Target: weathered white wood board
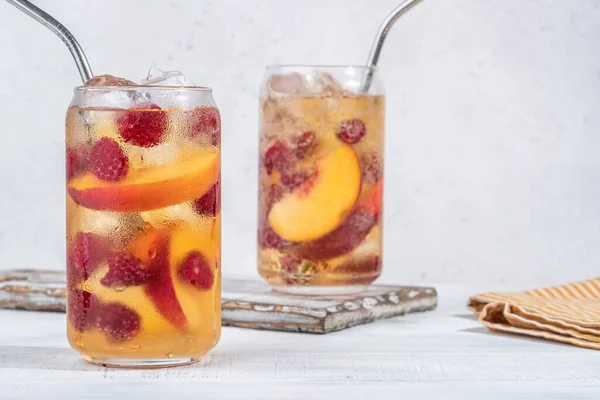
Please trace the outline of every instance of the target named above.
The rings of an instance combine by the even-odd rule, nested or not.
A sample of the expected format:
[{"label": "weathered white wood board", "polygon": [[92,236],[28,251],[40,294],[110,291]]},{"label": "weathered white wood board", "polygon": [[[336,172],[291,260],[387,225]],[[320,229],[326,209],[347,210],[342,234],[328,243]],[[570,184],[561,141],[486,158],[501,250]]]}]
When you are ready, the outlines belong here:
[{"label": "weathered white wood board", "polygon": [[[223,325],[257,329],[311,333],[328,333],[390,317],[415,312],[433,310],[437,304],[437,294],[435,289],[427,287],[388,285],[374,285],[364,292],[355,295],[330,297],[325,296],[313,297],[292,296],[273,292],[267,284],[261,281],[229,279],[222,282],[222,317]],[[65,311],[66,307],[65,273],[57,271],[22,270],[0,271],[0,308],[7,308],[46,311]]]},{"label": "weathered white wood board", "polygon": [[151,370],[126,370],[106,369],[85,363],[66,343],[64,314],[52,313],[0,310],[0,399],[38,399],[43,398],[76,399],[136,398],[201,399],[381,399],[385,398],[468,399],[600,399],[600,358],[595,351],[539,340],[490,332],[481,326],[465,307],[467,297],[478,289],[440,285],[440,304],[438,310],[385,320],[326,335],[308,335],[293,333],[224,328],[221,342],[200,364],[173,369]]}]

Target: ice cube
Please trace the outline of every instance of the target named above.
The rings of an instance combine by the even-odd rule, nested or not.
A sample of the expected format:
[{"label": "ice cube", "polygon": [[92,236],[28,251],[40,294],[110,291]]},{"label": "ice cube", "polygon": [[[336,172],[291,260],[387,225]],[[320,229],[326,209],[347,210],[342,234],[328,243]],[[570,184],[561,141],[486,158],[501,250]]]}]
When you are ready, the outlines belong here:
[{"label": "ice cube", "polygon": [[123,78],[121,78],[106,74],[106,75],[95,76],[84,83],[84,86],[134,86],[137,85],[133,82]]},{"label": "ice cube", "polygon": [[153,86],[196,86],[194,82],[185,77],[183,73],[179,71],[164,71],[159,68],[154,62],[150,69],[146,78],[142,79],[141,83],[144,85]]},{"label": "ice cube", "polygon": [[124,246],[143,231],[146,225],[139,213],[122,213],[90,210],[70,203],[68,208],[69,220],[69,225],[68,229],[70,233],[81,232],[91,232],[103,237],[110,238],[116,246]]},{"label": "ice cube", "polygon": [[307,89],[311,94],[326,97],[342,97],[349,94],[348,92],[341,83],[334,78],[331,74],[317,71],[313,71],[312,73],[308,74],[304,77]]},{"label": "ice cube", "polygon": [[94,142],[104,137],[108,137],[117,141],[121,141],[116,122],[118,112],[110,109],[102,109],[91,109],[85,110],[85,116],[89,129],[89,136]]},{"label": "ice cube", "polygon": [[286,96],[308,96],[331,97],[340,97],[348,95],[349,91],[338,81],[334,78],[331,74],[314,70],[304,75],[297,73],[279,74],[275,74],[269,77],[266,86],[267,92],[263,94],[270,98]]},{"label": "ice cube", "polygon": [[290,96],[297,96],[310,94],[303,76],[298,73],[290,73],[288,74],[275,74],[270,76],[266,84],[267,93],[264,93],[269,97],[275,97],[283,95]]},{"label": "ice cube", "polygon": [[169,142],[148,148],[142,148],[138,146],[127,146],[127,150],[131,168],[138,169],[164,166],[174,164],[176,163],[183,149],[179,143],[172,142]]},{"label": "ice cube", "polygon": [[187,202],[155,210],[141,212],[140,214],[143,220],[154,227],[168,226],[169,225],[187,223],[197,225],[197,221],[201,219],[199,215],[194,210],[192,202]]}]

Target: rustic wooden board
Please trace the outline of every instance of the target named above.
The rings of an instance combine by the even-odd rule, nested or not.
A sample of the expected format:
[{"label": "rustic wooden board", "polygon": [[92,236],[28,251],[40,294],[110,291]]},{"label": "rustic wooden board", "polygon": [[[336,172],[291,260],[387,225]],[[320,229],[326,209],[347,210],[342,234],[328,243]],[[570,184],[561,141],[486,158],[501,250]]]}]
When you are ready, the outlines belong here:
[{"label": "rustic wooden board", "polygon": [[[272,292],[267,285],[259,281],[243,280],[223,280],[222,305],[223,325],[257,329],[314,333],[328,333],[357,325],[412,312],[432,310],[437,306],[437,294],[434,288],[420,287],[374,285],[365,292],[351,296],[321,297],[303,297],[286,295]],[[65,277],[62,271],[14,270],[0,273],[0,308],[65,312],[65,295]]]}]

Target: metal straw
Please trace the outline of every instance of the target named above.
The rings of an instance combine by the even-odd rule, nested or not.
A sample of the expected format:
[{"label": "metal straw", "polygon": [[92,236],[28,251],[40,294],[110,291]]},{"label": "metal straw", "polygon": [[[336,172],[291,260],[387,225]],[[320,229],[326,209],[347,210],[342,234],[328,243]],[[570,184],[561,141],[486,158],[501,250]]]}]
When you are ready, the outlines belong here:
[{"label": "metal straw", "polygon": [[73,35],[63,25],[50,15],[33,4],[26,0],[6,0],[11,4],[42,24],[55,33],[65,44],[68,48],[76,63],[82,80],[84,83],[93,77],[93,74],[87,59],[81,47]]},{"label": "metal straw", "polygon": [[392,11],[386,18],[381,25],[373,43],[367,62],[368,69],[361,88],[361,93],[367,93],[370,88],[375,70],[384,42],[389,31],[397,20],[414,6],[422,0],[407,0]]}]

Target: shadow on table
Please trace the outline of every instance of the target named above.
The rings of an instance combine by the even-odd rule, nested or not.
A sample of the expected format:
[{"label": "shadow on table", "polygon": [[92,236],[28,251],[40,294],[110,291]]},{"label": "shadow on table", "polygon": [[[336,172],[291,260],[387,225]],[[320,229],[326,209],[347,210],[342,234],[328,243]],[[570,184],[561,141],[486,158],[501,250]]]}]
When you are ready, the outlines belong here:
[{"label": "shadow on table", "polygon": [[473,321],[478,321],[478,316],[473,313],[469,313],[467,314],[459,314],[451,315],[452,317],[470,320]]},{"label": "shadow on table", "polygon": [[569,348],[573,348],[573,346],[568,344],[531,336],[523,335],[507,332],[503,332],[491,330],[485,327],[475,327],[459,330],[462,332],[474,333],[479,334],[483,334],[488,336],[492,336],[512,339],[524,342],[540,344],[552,344],[558,346]]}]

